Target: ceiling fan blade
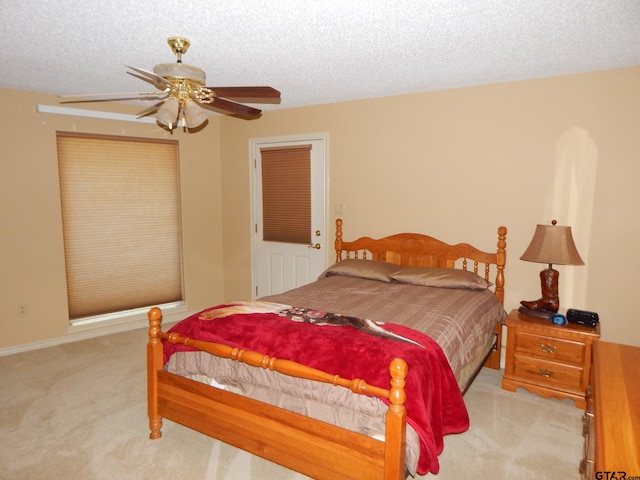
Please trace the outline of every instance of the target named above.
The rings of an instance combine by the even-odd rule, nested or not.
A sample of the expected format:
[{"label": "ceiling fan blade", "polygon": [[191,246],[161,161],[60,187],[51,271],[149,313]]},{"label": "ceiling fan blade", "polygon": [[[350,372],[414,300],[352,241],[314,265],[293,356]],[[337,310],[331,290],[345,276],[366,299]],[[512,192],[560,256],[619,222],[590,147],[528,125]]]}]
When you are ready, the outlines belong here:
[{"label": "ceiling fan blade", "polygon": [[161,91],[167,91],[170,87],[165,84],[166,83],[161,83],[155,80],[139,74],[132,72],[125,72],[128,74],[138,79],[146,82],[152,85]]},{"label": "ceiling fan blade", "polygon": [[166,99],[153,105],[142,111],[137,114],[137,118],[140,118],[156,112],[161,106],[165,103]]},{"label": "ceiling fan blade", "polygon": [[221,97],[233,99],[233,100],[244,101],[251,103],[279,103],[281,93],[277,90],[268,86],[249,86],[245,87],[204,87],[213,90],[215,95]]},{"label": "ceiling fan blade", "polygon": [[[136,67],[126,65],[127,67],[144,76],[166,87],[173,87],[173,84],[169,81],[153,72],[149,71]],[[132,74],[129,71],[128,73]]]},{"label": "ceiling fan blade", "polygon": [[71,95],[59,96],[60,102],[65,103],[94,102],[103,101],[125,100],[144,99],[161,99],[166,98],[170,93],[166,91],[157,91],[155,92],[141,92],[121,93],[99,94],[75,95]]},{"label": "ceiling fan blade", "polygon": [[261,114],[261,110],[255,108],[230,101],[219,97],[215,97],[212,103],[200,103],[199,105],[204,108],[209,108],[215,110],[220,110],[226,113],[232,113],[242,118],[249,119],[258,118]]}]

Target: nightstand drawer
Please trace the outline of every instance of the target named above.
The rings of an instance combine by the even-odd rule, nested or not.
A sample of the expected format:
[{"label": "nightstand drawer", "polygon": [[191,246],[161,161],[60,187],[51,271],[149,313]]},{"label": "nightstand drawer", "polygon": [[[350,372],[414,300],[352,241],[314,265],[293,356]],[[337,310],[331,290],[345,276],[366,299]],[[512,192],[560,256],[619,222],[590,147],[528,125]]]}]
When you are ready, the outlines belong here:
[{"label": "nightstand drawer", "polygon": [[515,374],[518,378],[538,384],[554,387],[561,387],[564,389],[580,392],[583,372],[583,367],[561,364],[519,355],[515,354]]},{"label": "nightstand drawer", "polygon": [[580,366],[584,364],[585,348],[585,343],[582,342],[544,336],[521,331],[517,333],[515,353],[518,354],[572,364]]}]

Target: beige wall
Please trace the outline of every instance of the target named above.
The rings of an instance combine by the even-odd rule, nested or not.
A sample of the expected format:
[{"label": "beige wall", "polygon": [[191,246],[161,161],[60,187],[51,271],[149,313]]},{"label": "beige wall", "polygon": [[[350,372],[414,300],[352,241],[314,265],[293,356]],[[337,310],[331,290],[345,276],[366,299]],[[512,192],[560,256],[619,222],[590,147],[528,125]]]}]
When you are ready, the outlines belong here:
[{"label": "beige wall", "polygon": [[[640,324],[631,312],[640,281],[640,225],[635,221],[640,203],[640,192],[636,184],[640,174],[640,67],[586,74],[266,112],[261,119],[248,122],[226,117],[210,117],[210,125],[197,134],[173,134],[180,141],[186,296],[191,308],[251,296],[249,139],[259,137],[324,132],[329,134],[329,223],[333,223],[335,204],[345,204],[345,237],[378,236],[404,231],[426,232],[449,242],[469,241],[489,251],[495,248],[497,226],[509,227],[505,307],[514,309],[521,299],[538,299],[540,292],[538,272],[545,266],[519,261],[537,223],[547,223],[553,218],[572,226],[577,245],[587,265],[580,267],[559,267],[563,307],[587,308],[601,313],[603,339],[640,346]],[[2,165],[0,180],[2,199],[1,231],[0,348],[67,336],[67,312],[54,131],[64,130],[154,137],[161,134],[156,126],[40,114],[33,109],[37,103],[57,104],[54,96],[0,90]],[[136,112],[135,107],[101,103],[97,108]],[[17,305],[28,304],[29,317],[17,317]]]},{"label": "beige wall", "polygon": [[[173,138],[179,140],[180,169],[182,198],[185,297],[191,309],[222,301],[223,297],[220,174],[220,117],[211,117],[207,128],[196,134],[174,133],[173,137],[154,125],[37,113],[36,104],[59,105],[55,96],[0,89],[0,106],[3,113],[0,128],[0,143],[2,150],[0,177],[0,189],[2,212],[0,216],[1,246],[0,269],[0,348],[39,342],[68,336],[68,316],[55,135],[57,130],[157,138]],[[136,113],[145,107],[113,104],[97,104],[97,109]],[[20,304],[28,306],[28,316],[19,318],[17,308]]]},{"label": "beige wall", "polygon": [[426,232],[449,242],[468,241],[488,250],[495,248],[497,226],[509,227],[505,307],[514,309],[522,299],[533,300],[540,297],[539,272],[545,265],[519,261],[538,223],[548,223],[553,219],[572,227],[576,243],[587,265],[578,267],[559,266],[562,306],[599,311],[604,340],[640,345],[640,324],[633,313],[633,300],[640,284],[640,225],[636,220],[640,206],[640,189],[636,186],[640,171],[640,67],[585,74],[267,112],[258,122],[239,122],[226,119],[222,124],[222,163],[226,300],[250,296],[250,178],[248,150],[249,138],[318,132],[329,133],[329,224],[334,221],[335,204],[344,204],[345,238],[354,238],[361,235],[381,236],[402,231]]}]

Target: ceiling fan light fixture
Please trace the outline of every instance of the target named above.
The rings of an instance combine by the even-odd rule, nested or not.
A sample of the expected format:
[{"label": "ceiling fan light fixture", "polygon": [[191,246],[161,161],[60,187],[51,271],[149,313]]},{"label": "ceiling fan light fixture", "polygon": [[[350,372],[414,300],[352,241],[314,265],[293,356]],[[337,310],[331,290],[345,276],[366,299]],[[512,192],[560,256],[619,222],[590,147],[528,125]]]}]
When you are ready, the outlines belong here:
[{"label": "ceiling fan light fixture", "polygon": [[184,118],[186,125],[186,127],[190,129],[199,127],[201,125],[207,120],[207,112],[202,108],[194,101],[187,101],[184,108]]},{"label": "ceiling fan light fixture", "polygon": [[156,118],[158,123],[167,127],[172,131],[177,122],[178,122],[179,104],[177,100],[173,98],[169,98],[158,110]]}]

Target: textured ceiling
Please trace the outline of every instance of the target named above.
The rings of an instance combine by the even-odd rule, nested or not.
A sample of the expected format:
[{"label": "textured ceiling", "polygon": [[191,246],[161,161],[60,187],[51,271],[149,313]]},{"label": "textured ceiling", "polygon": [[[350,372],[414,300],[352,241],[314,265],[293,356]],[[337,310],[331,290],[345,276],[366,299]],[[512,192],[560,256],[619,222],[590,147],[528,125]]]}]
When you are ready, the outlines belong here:
[{"label": "textured ceiling", "polygon": [[299,0],[242,1],[188,0],[184,2],[159,0],[111,0],[107,2],[80,0],[0,0],[0,87],[56,94],[76,94],[150,91],[149,85],[126,74],[126,64],[150,70],[159,63],[176,61],[165,39],[178,34],[191,40],[191,46],[182,61],[202,68],[207,74],[207,86],[270,85],[283,92],[281,105],[264,105],[265,110],[360,99],[640,65],[640,0],[436,0],[387,2],[356,0],[303,1]]}]

